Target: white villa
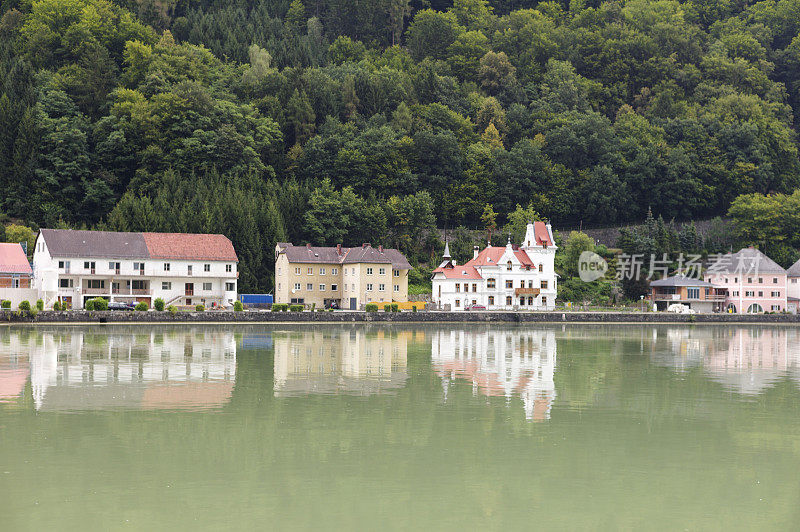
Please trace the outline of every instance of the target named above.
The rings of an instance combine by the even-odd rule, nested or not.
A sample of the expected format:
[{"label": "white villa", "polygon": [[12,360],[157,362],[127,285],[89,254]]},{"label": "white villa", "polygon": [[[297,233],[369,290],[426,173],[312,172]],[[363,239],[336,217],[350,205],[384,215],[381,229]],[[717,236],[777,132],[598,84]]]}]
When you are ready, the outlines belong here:
[{"label": "white villa", "polygon": [[448,243],[446,244],[442,263],[432,274],[433,300],[441,309],[460,310],[475,305],[485,306],[489,310],[554,310],[557,290],[557,275],[554,268],[556,248],[550,223],[536,222],[527,224],[526,234],[522,244],[517,247],[509,241],[505,247],[488,246],[481,251],[476,246],[471,260],[459,266],[450,255]]},{"label": "white villa", "polygon": [[98,231],[42,229],[37,237],[33,261],[34,284],[48,309],[57,301],[77,309],[83,308],[86,301],[96,297],[102,297],[113,302],[146,302],[151,308],[156,297],[163,299],[166,305],[181,305],[230,306],[237,299],[238,259],[231,241],[223,235],[201,234],[115,232]]}]

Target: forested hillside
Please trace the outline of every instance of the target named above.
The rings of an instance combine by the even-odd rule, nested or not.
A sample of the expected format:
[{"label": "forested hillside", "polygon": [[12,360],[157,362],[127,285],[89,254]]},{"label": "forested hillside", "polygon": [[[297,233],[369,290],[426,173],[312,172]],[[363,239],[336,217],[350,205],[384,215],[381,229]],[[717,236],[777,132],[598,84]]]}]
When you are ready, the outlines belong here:
[{"label": "forested hillside", "polygon": [[242,259],[242,290],[269,289],[273,248],[276,240],[351,245],[366,241],[399,247],[417,261],[439,252],[435,227],[504,225],[516,207],[561,225],[617,223],[644,219],[649,209],[668,220],[723,215],[739,194],[792,193],[800,181],[794,114],[800,104],[800,0],[733,2],[727,0],[572,2],[457,0],[226,0],[2,0],[0,32],[0,213],[35,226],[102,227],[107,229],[223,232],[232,238]]}]

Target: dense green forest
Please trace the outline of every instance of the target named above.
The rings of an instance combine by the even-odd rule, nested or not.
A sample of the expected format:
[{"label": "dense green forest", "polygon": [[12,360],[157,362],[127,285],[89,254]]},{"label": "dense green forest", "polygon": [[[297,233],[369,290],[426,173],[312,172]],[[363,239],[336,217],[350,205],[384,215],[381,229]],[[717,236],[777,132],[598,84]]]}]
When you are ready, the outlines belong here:
[{"label": "dense green forest", "polygon": [[773,193],[791,194],[800,184],[800,163],[793,117],[800,101],[800,0],[732,1],[728,0],[572,2],[457,0],[162,0],[1,0],[0,33],[0,213],[33,226],[223,232],[232,238],[242,260],[242,291],[270,289],[273,246],[277,240],[351,245],[366,241],[401,247],[413,261],[426,261],[440,252],[437,228],[509,226],[524,213],[553,220],[555,227],[645,220],[648,210],[670,221],[724,215],[738,196],[746,194],[751,206]]}]

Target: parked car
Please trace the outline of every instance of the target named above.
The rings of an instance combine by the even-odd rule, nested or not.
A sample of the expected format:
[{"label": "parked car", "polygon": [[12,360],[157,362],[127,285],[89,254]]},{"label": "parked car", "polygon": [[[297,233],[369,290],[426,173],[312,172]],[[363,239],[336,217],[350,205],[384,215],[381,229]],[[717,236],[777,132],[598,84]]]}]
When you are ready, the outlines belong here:
[{"label": "parked car", "polygon": [[111,302],[108,306],[108,310],[115,310],[130,311],[134,310],[135,306],[133,303],[119,302]]},{"label": "parked car", "polygon": [[465,310],[470,311],[483,311],[487,310],[485,306],[483,305],[476,304],[474,305],[467,306],[466,305]]}]

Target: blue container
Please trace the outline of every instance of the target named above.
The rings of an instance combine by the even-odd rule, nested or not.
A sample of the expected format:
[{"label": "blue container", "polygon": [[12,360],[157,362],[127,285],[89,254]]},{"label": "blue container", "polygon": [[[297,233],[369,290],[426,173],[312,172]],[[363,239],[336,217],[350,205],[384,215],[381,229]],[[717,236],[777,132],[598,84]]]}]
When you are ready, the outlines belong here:
[{"label": "blue container", "polygon": [[239,298],[243,305],[271,305],[273,302],[273,294],[240,294]]}]

